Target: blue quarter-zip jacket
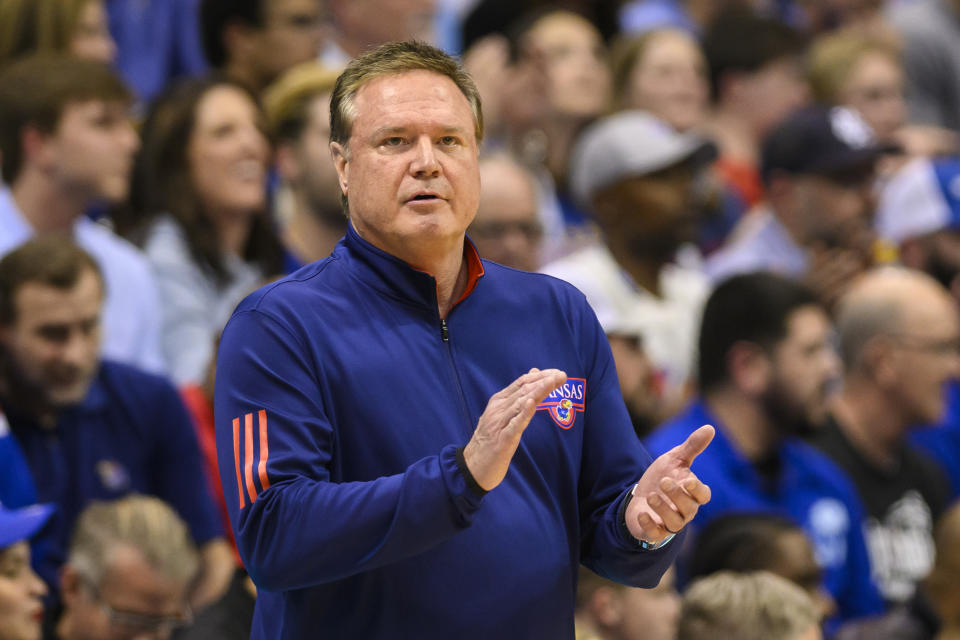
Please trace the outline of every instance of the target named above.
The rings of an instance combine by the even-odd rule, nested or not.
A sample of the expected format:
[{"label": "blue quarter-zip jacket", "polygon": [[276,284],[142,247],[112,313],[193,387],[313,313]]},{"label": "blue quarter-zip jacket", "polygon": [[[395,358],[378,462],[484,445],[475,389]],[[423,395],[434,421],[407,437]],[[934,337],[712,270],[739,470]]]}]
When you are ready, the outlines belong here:
[{"label": "blue quarter-zip jacket", "polygon": [[[471,243],[464,250],[476,285],[443,320],[438,316],[435,279],[366,243],[351,227],[332,255],[254,293],[239,306],[222,335],[216,389],[217,442],[221,476],[239,550],[259,590],[252,638],[572,639],[577,566],[581,562],[607,577],[636,586],[654,586],[677,554],[679,539],[654,552],[641,550],[622,524],[624,497],[651,460],[633,433],[620,393],[608,342],[582,294],[566,283],[544,275],[523,273],[478,259]],[[532,367],[562,369],[571,379],[535,415],[525,433],[504,482],[481,498],[469,488],[454,453],[469,440],[489,398]]]}]

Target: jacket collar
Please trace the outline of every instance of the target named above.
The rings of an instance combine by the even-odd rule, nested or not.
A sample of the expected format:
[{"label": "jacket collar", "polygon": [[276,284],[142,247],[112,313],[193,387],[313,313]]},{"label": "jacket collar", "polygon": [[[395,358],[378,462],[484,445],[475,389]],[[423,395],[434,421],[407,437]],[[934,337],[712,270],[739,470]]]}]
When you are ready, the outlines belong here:
[{"label": "jacket collar", "polygon": [[[382,294],[405,303],[437,309],[436,279],[430,274],[414,268],[402,260],[377,248],[359,236],[351,222],[348,226],[346,234],[333,252],[334,258],[343,260],[353,275]],[[475,289],[484,272],[484,268],[476,249],[470,238],[465,238],[464,255],[467,265],[467,285],[463,293],[454,306],[466,299]]]}]

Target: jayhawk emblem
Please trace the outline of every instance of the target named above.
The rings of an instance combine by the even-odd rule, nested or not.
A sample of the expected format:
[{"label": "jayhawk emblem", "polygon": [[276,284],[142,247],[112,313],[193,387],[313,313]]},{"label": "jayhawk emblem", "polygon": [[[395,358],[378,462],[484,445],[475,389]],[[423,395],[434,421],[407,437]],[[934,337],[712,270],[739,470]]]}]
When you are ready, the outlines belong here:
[{"label": "jayhawk emblem", "polygon": [[585,379],[577,378],[569,378],[566,382],[553,392],[542,402],[537,406],[537,410],[546,410],[556,424],[566,430],[572,428],[576,419],[577,413],[585,411],[586,383]]}]

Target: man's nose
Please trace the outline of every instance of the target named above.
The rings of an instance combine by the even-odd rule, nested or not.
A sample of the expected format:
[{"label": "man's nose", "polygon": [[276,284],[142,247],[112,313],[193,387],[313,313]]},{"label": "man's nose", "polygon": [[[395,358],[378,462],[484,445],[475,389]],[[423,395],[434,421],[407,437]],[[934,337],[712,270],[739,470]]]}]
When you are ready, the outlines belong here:
[{"label": "man's nose", "polygon": [[438,176],[440,172],[440,165],[431,139],[425,136],[418,139],[414,149],[414,156],[411,162],[410,168],[412,173],[418,177],[427,177]]}]

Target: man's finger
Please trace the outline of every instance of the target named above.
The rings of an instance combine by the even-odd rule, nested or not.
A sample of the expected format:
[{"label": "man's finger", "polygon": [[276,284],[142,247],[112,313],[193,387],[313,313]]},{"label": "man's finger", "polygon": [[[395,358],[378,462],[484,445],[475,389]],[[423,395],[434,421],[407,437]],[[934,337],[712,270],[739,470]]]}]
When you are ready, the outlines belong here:
[{"label": "man's finger", "polygon": [[674,456],[679,459],[683,466],[689,467],[697,456],[702,453],[712,440],[715,434],[714,426],[709,425],[703,425],[691,434],[684,443],[676,447],[673,451]]},{"label": "man's finger", "polygon": [[684,523],[689,522],[696,514],[700,505],[698,501],[686,492],[684,488],[669,478],[664,478],[660,484],[661,490],[683,519]]},{"label": "man's finger", "polygon": [[685,526],[686,520],[684,516],[679,512],[665,499],[656,493],[651,493],[647,498],[647,504],[657,515],[663,523],[663,529],[669,532],[677,532]]},{"label": "man's finger", "polygon": [[684,491],[700,505],[704,505],[710,501],[712,495],[711,488],[694,476],[683,481],[681,485]]}]

